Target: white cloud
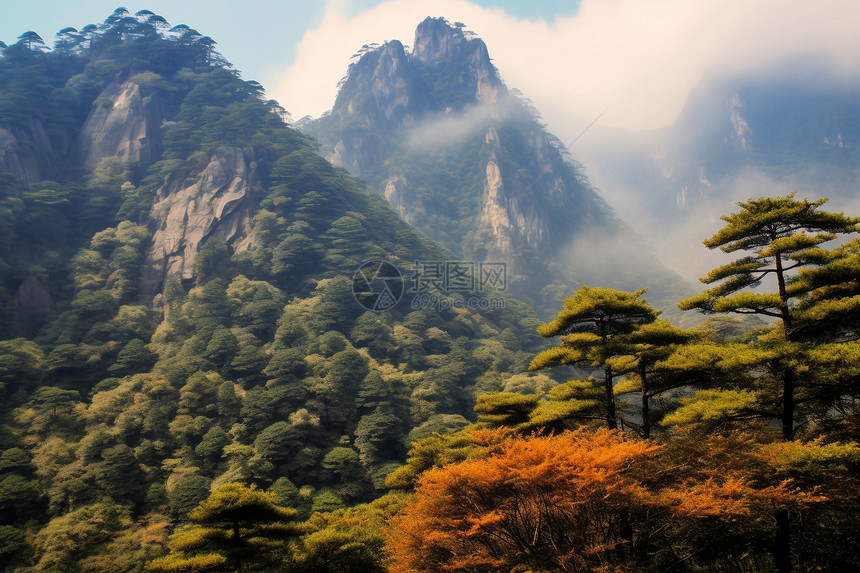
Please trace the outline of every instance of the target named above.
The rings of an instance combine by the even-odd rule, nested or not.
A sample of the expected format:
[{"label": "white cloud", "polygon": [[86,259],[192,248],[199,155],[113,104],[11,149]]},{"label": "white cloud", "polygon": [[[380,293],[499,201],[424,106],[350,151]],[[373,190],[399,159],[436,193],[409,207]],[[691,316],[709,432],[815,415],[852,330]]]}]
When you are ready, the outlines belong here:
[{"label": "white cloud", "polygon": [[451,144],[463,138],[473,135],[477,132],[483,136],[487,129],[480,129],[488,120],[492,119],[498,121],[507,118],[512,110],[508,107],[492,104],[473,106],[463,113],[448,113],[424,119],[416,125],[412,126],[407,133],[406,140],[406,145],[412,148],[432,147]]},{"label": "white cloud", "polygon": [[332,107],[336,93],[336,85],[345,74],[351,57],[365,44],[379,43],[395,39],[411,46],[416,26],[428,16],[443,16],[452,22],[486,21],[492,19],[494,28],[498,28],[500,20],[516,21],[499,10],[487,10],[463,0],[390,0],[370,9],[353,15],[348,0],[328,0],[322,22],[318,27],[308,32],[300,43],[295,61],[291,67],[268,81],[270,95],[276,99],[296,118],[306,115],[318,116]]},{"label": "white cloud", "polygon": [[600,124],[637,129],[651,128],[672,123],[691,90],[705,73],[716,70],[739,71],[789,56],[813,52],[829,54],[836,69],[844,75],[860,74],[860,36],[855,30],[860,18],[860,4],[853,0],[757,0],[649,0],[583,0],[577,15],[557,18],[552,22],[519,19],[499,9],[486,9],[463,0],[391,0],[353,15],[348,0],[329,0],[322,23],[303,38],[294,65],[266,82],[272,95],[295,117],[320,114],[333,106],[336,84],[345,73],[350,56],[364,44],[397,39],[411,45],[416,25],[427,16],[444,16],[450,21],[462,21],[484,40],[507,85],[521,89],[544,115],[552,129],[564,137],[607,108]]}]

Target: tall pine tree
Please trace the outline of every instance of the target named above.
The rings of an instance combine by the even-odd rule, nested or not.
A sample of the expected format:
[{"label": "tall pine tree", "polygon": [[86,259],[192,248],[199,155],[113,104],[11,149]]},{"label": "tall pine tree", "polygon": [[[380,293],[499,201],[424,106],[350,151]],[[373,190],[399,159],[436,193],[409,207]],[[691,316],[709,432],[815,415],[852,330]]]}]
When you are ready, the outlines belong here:
[{"label": "tall pine tree", "polygon": [[[680,301],[679,306],[682,310],[699,309],[707,313],[722,313],[755,314],[779,319],[771,337],[781,356],[771,364],[773,373],[781,389],[779,414],[784,439],[792,439],[795,431],[796,387],[798,383],[794,359],[799,351],[800,332],[810,329],[810,325],[798,320],[794,306],[811,288],[808,282],[797,280],[799,270],[824,265],[832,260],[832,254],[820,245],[860,228],[860,219],[818,210],[828,199],[813,201],[795,199],[793,193],[785,197],[753,199],[739,203],[740,211],[721,218],[728,224],[704,243],[710,249],[718,248],[727,253],[743,252],[747,254],[728,264],[716,268],[700,280],[704,283],[717,285],[696,296]],[[758,289],[765,279],[772,279],[771,289]]]},{"label": "tall pine tree", "polygon": [[551,366],[566,364],[601,368],[603,372],[602,388],[604,397],[605,418],[610,428],[615,429],[618,424],[613,384],[616,373],[613,369],[611,358],[619,354],[627,354],[627,338],[639,325],[653,322],[660,313],[639,297],[647,290],[641,289],[631,293],[612,289],[583,286],[571,297],[565,299],[564,308],[554,320],[538,328],[538,333],[545,337],[560,336],[560,345],[537,354],[528,369],[536,370]]}]

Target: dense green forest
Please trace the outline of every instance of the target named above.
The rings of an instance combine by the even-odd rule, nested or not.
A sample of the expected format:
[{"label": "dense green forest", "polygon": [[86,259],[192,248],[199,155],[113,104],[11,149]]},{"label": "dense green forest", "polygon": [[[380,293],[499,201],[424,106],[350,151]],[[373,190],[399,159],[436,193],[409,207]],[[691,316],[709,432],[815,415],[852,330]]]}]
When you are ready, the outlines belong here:
[{"label": "dense green forest", "polygon": [[[531,309],[503,292],[430,289],[446,306],[410,305],[412,291],[382,312],[367,310],[355,295],[357,270],[367,261],[385,261],[404,271],[403,289],[410,291],[413,266],[457,258],[403,221],[378,196],[316,155],[314,143],[286,123],[287,113],[216,53],[212,39],[146,11],[117,10],[102,24],[60,31],[51,50],[32,32],[1,50],[0,72],[0,567],[9,571],[630,571],[854,571],[860,566],[855,550],[860,535],[858,379],[860,318],[860,242],[831,243],[857,230],[860,219],[825,211],[823,203],[789,196],[744,202],[706,246],[740,255],[702,279],[716,286],[679,304],[713,315],[696,329],[677,329],[646,301],[647,294],[587,286],[569,294],[555,319],[543,325]],[[142,136],[95,143],[90,126],[120,112],[121,93],[153,115]],[[211,217],[193,203],[196,191],[218,206]]]}]

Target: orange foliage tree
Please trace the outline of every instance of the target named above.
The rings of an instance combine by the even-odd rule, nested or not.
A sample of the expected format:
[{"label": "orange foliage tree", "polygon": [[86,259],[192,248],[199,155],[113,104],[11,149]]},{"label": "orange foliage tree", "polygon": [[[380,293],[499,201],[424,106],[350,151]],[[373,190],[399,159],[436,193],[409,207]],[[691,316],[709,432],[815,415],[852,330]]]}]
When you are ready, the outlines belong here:
[{"label": "orange foliage tree", "polygon": [[770,571],[859,570],[860,556],[850,549],[860,540],[860,489],[856,471],[860,465],[860,447],[856,444],[825,443],[821,440],[806,443],[773,441],[765,429],[708,435],[700,432],[678,432],[654,460],[660,470],[652,472],[648,487],[655,495],[654,507],[667,508],[669,518],[648,531],[648,537],[639,543],[648,545],[649,561],[655,570],[677,570],[679,565],[726,570]]},{"label": "orange foliage tree", "polygon": [[393,521],[388,548],[393,555],[392,572],[443,570],[458,571],[501,571],[524,566],[533,570],[583,571],[623,563],[630,534],[629,507],[645,493],[634,469],[659,448],[648,442],[627,438],[619,433],[607,429],[595,432],[579,430],[556,435],[509,439],[502,444],[499,452],[485,459],[468,461],[427,471],[420,478],[414,497]]},{"label": "orange foliage tree", "polygon": [[[554,435],[513,436],[493,445],[487,456],[425,470],[404,509],[391,520],[387,546],[394,573],[430,571],[474,572],[507,571],[594,571],[633,572],[735,567],[742,562],[752,570],[771,569],[777,556],[774,546],[779,540],[773,517],[779,512],[799,516],[828,500],[815,487],[776,467],[775,459],[800,459],[800,445],[788,453],[764,455],[762,445],[741,437],[680,438],[666,446],[608,429],[591,430],[583,428]],[[815,445],[802,459],[822,457]]]}]

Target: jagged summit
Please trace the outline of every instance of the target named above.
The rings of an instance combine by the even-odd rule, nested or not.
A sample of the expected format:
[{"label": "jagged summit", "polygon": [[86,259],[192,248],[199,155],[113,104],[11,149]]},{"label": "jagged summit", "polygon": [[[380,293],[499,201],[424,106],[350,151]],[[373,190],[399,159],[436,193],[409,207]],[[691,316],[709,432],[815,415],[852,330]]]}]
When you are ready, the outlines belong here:
[{"label": "jagged summit", "polygon": [[[381,106],[392,103],[408,108],[455,109],[474,103],[496,103],[499,92],[507,92],[490,59],[488,49],[482,40],[463,30],[462,25],[451,25],[443,18],[427,18],[417,27],[412,50],[408,54],[400,41],[392,40],[374,49],[366,49],[358,53],[359,59],[351,66],[338,98],[349,97],[359,90],[375,95],[366,103]],[[395,88],[423,88],[418,90],[410,89],[408,94]],[[393,102],[389,96],[408,95]],[[358,111],[354,105],[350,112]]]},{"label": "jagged summit", "polygon": [[[509,95],[490,59],[486,45],[478,37],[471,37],[459,26],[452,26],[443,18],[427,18],[417,28],[412,51],[408,53],[401,41],[395,40],[359,51],[357,61],[350,65],[328,122],[342,126],[344,141],[323,151],[324,156],[356,175],[362,176],[374,171],[379,163],[395,150],[381,131],[390,132],[412,127],[419,118],[438,113],[450,114],[471,106],[497,103]],[[357,130],[364,130],[358,140]]]},{"label": "jagged summit", "polygon": [[473,91],[476,102],[495,104],[499,90],[505,91],[496,69],[491,62],[486,44],[479,38],[469,35],[460,24],[451,25],[443,18],[427,18],[417,27],[411,56],[413,60],[429,67],[437,67],[453,66],[461,68],[461,73],[450,77],[452,88],[459,84],[461,88]]},{"label": "jagged summit", "polygon": [[475,38],[471,46],[466,45],[470,43],[463,32],[462,27],[449,25],[445,19],[428,17],[416,27],[415,40],[412,55],[419,61],[426,64],[434,64],[450,62],[459,56],[461,51],[467,47],[480,46],[486,54],[486,46],[482,40]]}]

